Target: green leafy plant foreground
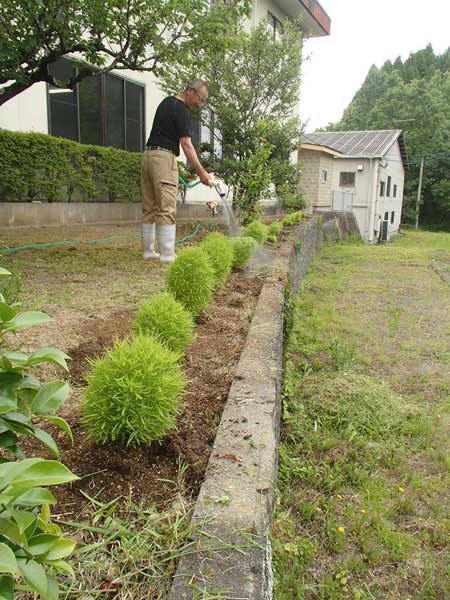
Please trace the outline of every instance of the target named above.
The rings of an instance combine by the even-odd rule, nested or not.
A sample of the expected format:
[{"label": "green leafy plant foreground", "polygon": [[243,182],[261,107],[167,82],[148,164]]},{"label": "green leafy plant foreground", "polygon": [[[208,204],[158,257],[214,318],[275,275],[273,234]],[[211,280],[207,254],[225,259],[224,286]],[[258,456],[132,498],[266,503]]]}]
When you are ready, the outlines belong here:
[{"label": "green leafy plant foreground", "polygon": [[149,444],[156,440],[160,440],[169,430],[175,427],[177,415],[180,411],[180,402],[185,386],[185,379],[179,364],[180,354],[170,350],[153,337],[140,334],[131,340],[117,341],[113,349],[104,356],[92,361],[92,370],[87,378],[88,383],[85,396],[84,419],[89,435],[97,442],[101,444],[118,441],[130,446]]},{"label": "green leafy plant foreground", "polygon": [[[37,425],[40,420],[52,422],[72,437],[68,424],[60,417],[52,415],[68,396],[69,387],[64,381],[53,381],[43,385],[30,372],[34,366],[43,363],[53,363],[67,369],[67,354],[51,348],[41,349],[29,354],[12,347],[15,332],[50,321],[49,317],[43,313],[35,311],[19,313],[0,293],[0,447],[2,451],[0,455],[0,598],[13,599],[16,586],[20,581],[21,588],[45,600],[58,599],[58,585],[56,574],[65,573],[73,576],[72,568],[64,559],[71,555],[77,543],[65,537],[60,527],[50,521],[50,505],[57,503],[55,497],[46,487],[66,483],[78,478],[60,462],[35,458],[26,458],[20,446],[21,436],[32,436],[47,447],[59,459],[58,447],[52,437]],[[9,272],[0,267],[0,278],[9,277]]]}]

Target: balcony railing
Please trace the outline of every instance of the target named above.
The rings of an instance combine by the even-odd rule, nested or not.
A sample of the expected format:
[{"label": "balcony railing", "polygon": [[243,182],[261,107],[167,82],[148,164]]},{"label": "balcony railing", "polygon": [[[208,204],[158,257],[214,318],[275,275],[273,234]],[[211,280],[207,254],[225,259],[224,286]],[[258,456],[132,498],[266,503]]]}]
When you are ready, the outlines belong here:
[{"label": "balcony railing", "polygon": [[331,22],[330,18],[317,0],[300,0],[301,4],[305,6],[326,34],[330,33]]}]

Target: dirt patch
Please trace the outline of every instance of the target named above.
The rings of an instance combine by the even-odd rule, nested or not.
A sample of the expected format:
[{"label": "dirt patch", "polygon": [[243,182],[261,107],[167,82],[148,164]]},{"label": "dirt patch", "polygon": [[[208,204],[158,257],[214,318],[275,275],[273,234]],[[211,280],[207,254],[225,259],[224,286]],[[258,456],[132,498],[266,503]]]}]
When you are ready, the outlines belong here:
[{"label": "dirt patch", "polygon": [[[103,501],[132,493],[134,500],[144,499],[164,508],[177,485],[181,465],[187,467],[184,476],[190,495],[196,496],[202,481],[220,417],[245,340],[252,316],[264,278],[235,273],[230,276],[224,289],[216,293],[207,313],[198,319],[195,340],[187,352],[184,367],[189,384],[184,401],[184,410],[178,420],[178,428],[161,442],[133,450],[119,444],[100,446],[89,439],[83,425],[81,414],[76,402],[64,408],[64,415],[73,430],[75,443],[72,448],[65,436],[47,427],[58,439],[62,461],[82,479],[71,485],[58,487],[54,490],[59,502],[58,509],[65,518],[79,515],[86,501],[82,491],[91,496],[98,496]],[[122,311],[100,318],[90,317],[81,322],[78,334],[83,340],[67,352],[71,356],[70,379],[77,398],[89,368],[88,359],[101,355],[113,345],[114,339],[130,335],[134,311]],[[31,439],[24,449],[27,454],[43,455],[42,447],[33,446]]]}]

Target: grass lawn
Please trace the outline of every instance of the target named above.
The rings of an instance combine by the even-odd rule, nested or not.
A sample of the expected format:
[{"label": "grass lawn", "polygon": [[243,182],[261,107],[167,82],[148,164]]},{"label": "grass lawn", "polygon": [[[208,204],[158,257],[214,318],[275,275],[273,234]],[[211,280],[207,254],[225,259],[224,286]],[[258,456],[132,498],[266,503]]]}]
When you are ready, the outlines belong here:
[{"label": "grass lawn", "polygon": [[439,261],[450,258],[450,234],[411,231],[393,243],[374,247],[351,243],[326,246],[315,261],[295,305],[286,349],[282,443],[280,449],[279,497],[274,527],[275,595],[277,599],[369,600],[450,599],[450,288],[430,266],[438,250]]}]

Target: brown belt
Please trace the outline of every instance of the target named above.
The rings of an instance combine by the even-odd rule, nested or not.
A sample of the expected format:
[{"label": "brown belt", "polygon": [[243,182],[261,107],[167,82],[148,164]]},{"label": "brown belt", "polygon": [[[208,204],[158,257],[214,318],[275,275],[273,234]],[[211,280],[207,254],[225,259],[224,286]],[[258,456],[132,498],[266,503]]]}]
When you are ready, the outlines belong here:
[{"label": "brown belt", "polygon": [[169,153],[175,155],[175,154],[172,150],[158,146],[153,146],[147,146],[146,149],[149,150],[155,150],[164,151]]}]

